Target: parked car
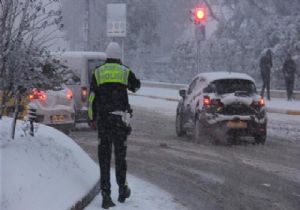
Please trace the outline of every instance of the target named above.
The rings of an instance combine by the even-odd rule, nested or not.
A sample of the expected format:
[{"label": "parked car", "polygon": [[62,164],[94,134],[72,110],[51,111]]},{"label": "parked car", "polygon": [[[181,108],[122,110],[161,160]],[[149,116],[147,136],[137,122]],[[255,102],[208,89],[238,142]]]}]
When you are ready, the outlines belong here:
[{"label": "parked car", "polygon": [[45,91],[37,89],[33,89],[29,95],[30,104],[37,108],[37,121],[44,124],[54,127],[68,134],[75,124],[75,113],[73,92],[68,88],[64,86],[55,90],[49,90]]},{"label": "parked car", "polygon": [[254,137],[256,143],[264,144],[266,140],[267,128],[267,118],[264,99],[257,94],[255,82],[253,78],[246,74],[223,72],[216,72],[212,73],[201,73],[195,77],[186,89],[182,89],[178,92],[182,98],[178,104],[176,118],[176,132],[179,137],[189,133],[193,135],[196,140],[201,141],[205,141],[209,139],[216,143],[226,139],[230,144],[239,137],[244,136],[249,136]]}]

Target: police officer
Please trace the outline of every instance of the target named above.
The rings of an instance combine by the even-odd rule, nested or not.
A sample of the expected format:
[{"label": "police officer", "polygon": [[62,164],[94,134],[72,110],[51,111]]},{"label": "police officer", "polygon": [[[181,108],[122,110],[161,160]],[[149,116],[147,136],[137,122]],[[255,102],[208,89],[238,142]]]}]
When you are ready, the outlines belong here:
[{"label": "police officer", "polygon": [[283,66],[283,71],[284,77],[286,84],[287,96],[288,100],[292,100],[293,93],[294,87],[295,76],[296,70],[296,64],[292,57],[290,53],[288,53],[284,63]]},{"label": "police officer", "polygon": [[98,148],[98,154],[101,176],[101,192],[103,199],[102,208],[107,209],[110,207],[115,206],[111,198],[110,169],[110,165],[112,149],[112,144],[114,147],[116,174],[117,183],[119,187],[119,194],[118,201],[122,203],[130,196],[130,189],[126,181],[127,164],[126,162],[127,136],[130,134],[131,130],[130,126],[127,121],[132,112],[129,103],[127,89],[135,93],[140,87],[140,81],[136,77],[129,67],[123,65],[121,61],[121,49],[118,43],[112,41],[107,47],[106,51],[107,55],[107,59],[105,63],[94,70],[90,87],[89,104],[88,114],[90,119],[90,126],[94,128],[97,127],[99,143]]},{"label": "police officer", "polygon": [[263,84],[261,92],[261,96],[264,97],[264,92],[266,88],[267,90],[267,99],[270,100],[270,79],[271,69],[273,64],[272,63],[272,53],[270,49],[268,49],[264,56],[260,59],[260,67],[261,75],[263,82]]}]

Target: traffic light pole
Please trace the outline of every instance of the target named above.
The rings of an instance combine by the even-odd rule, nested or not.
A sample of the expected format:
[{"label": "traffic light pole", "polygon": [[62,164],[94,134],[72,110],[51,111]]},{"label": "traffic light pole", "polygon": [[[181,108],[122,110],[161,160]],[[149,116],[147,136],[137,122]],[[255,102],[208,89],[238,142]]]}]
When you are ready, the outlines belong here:
[{"label": "traffic light pole", "polygon": [[196,52],[197,50],[196,57],[196,62],[197,72],[200,73],[200,53],[201,41],[204,41],[205,39],[205,25],[201,24],[197,24],[195,28],[196,46],[197,44],[196,48],[197,46]]},{"label": "traffic light pole", "polygon": [[88,51],[90,50],[89,47],[90,47],[89,44],[90,44],[89,41],[90,30],[89,26],[90,12],[90,4],[89,0],[86,0],[85,3],[85,8],[84,25],[84,51]]},{"label": "traffic light pole", "polygon": [[200,44],[201,44],[199,40],[196,40],[196,48],[197,46],[196,53],[196,65],[197,73],[200,73]]}]

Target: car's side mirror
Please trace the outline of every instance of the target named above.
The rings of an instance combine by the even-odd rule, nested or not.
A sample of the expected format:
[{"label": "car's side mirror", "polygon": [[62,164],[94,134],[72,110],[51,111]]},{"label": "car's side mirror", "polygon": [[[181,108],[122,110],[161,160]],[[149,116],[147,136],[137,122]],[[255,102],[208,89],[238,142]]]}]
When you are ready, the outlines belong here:
[{"label": "car's side mirror", "polygon": [[187,97],[186,96],[186,90],[184,89],[180,89],[179,91],[179,95],[183,98]]}]

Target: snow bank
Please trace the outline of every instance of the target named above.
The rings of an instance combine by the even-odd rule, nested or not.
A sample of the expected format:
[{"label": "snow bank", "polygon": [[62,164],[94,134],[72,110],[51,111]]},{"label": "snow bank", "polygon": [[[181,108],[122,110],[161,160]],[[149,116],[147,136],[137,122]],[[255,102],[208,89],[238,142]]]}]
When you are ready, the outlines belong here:
[{"label": "snow bank", "polygon": [[296,110],[300,111],[300,101],[296,100],[292,101],[287,101],[286,99],[282,99],[274,98],[270,101],[266,101],[266,107],[269,108],[279,109],[286,110]]},{"label": "snow bank", "polygon": [[300,116],[294,116],[282,114],[277,114],[269,113],[268,116],[268,129],[267,131],[269,136],[287,140],[291,142],[300,141]]},{"label": "snow bank", "polygon": [[11,118],[3,118],[0,122],[0,150],[2,159],[1,166],[2,196],[1,209],[6,210],[64,210],[68,209],[89,192],[99,179],[99,171],[98,167],[84,151],[68,137],[55,129],[42,125],[40,125],[35,137],[25,136],[22,130],[22,122],[18,121],[15,140],[9,140],[9,133]]}]

